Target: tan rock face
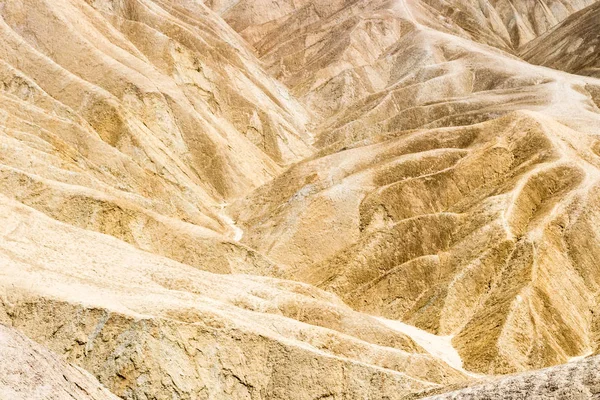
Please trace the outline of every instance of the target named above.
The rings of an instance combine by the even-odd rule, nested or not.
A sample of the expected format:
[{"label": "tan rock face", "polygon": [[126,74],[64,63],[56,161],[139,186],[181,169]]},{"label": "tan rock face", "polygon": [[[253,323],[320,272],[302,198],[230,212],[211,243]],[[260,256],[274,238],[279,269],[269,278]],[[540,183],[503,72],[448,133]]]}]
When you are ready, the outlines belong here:
[{"label": "tan rock face", "polygon": [[347,392],[366,398],[398,397],[414,390],[463,381],[466,376],[427,353],[408,337],[368,316],[354,311],[333,295],[305,284],[246,275],[217,275],[141,251],[114,238],[60,223],[2,196],[3,237],[0,263],[3,267],[0,322],[10,325],[91,372],[116,395],[127,399],[150,398],[220,399],[241,398],[311,399],[328,394],[338,397]]},{"label": "tan rock face", "polygon": [[460,28],[459,33],[470,39],[510,50],[516,50],[543,34],[574,13],[594,3],[596,0],[548,0],[534,1],[526,0],[522,1],[504,0],[479,1],[469,0],[465,1],[425,0],[424,2],[439,11],[443,16],[444,22],[449,25],[456,25]]},{"label": "tan rock face", "polygon": [[[340,45],[332,55],[324,45],[320,53],[308,44],[302,59],[298,74],[318,64],[319,70],[304,81],[301,75],[290,75],[288,84],[322,107],[338,89],[353,95],[328,108],[316,130],[319,152],[236,204],[232,209],[245,230],[244,242],[289,267],[284,276],[313,284],[338,294],[355,309],[406,321],[438,334],[452,335],[468,369],[488,373],[504,373],[557,364],[596,347],[594,330],[595,286],[595,264],[587,256],[596,245],[592,224],[585,220],[595,212],[598,160],[593,149],[599,120],[595,104],[597,82],[536,68],[494,50],[424,27],[404,9],[378,7],[364,19],[380,17],[385,27],[407,25],[361,51],[356,47]],[[355,22],[350,30],[337,30],[333,38],[346,45],[365,31],[361,22]],[[298,32],[326,30],[317,21]],[[376,89],[371,84],[376,77],[383,77]],[[361,13],[347,11],[349,21]],[[262,58],[270,60],[276,48]],[[346,8],[334,16],[346,16]],[[321,75],[326,84],[315,82]]]},{"label": "tan rock face", "polygon": [[45,399],[68,400],[72,399],[91,400],[117,400],[118,398],[101,385],[90,374],[83,370],[67,363],[59,356],[50,352],[18,332],[0,324],[0,354],[2,361],[0,365],[0,397],[4,399],[27,400]]},{"label": "tan rock face", "polygon": [[[548,367],[599,351],[600,215],[600,81],[594,78],[593,25],[598,7],[590,1],[308,0],[304,1],[78,0],[0,0],[0,322],[10,343],[20,341],[23,351],[9,347],[11,360],[44,359],[22,383],[4,379],[28,369],[0,369],[0,393],[23,393],[43,386],[60,398],[84,389],[92,399],[114,395],[127,399],[394,399],[438,393],[485,381],[471,392],[498,396],[507,385],[520,393],[538,373],[505,384],[491,376]],[[562,387],[570,366],[542,376]],[[523,58],[580,75],[535,66],[517,57],[526,42]],[[594,374],[581,377],[582,387],[594,388]],[[36,351],[23,335],[49,349]],[[574,37],[578,48],[564,43]]]},{"label": "tan rock face", "polygon": [[220,234],[235,235],[222,215],[222,203],[270,179],[281,170],[280,166],[309,153],[306,113],[281,84],[266,75],[233,31],[201,5],[167,4],[136,2],[41,2],[3,1],[2,5],[2,38],[1,58],[3,130],[2,147],[2,190],[6,194],[61,221],[115,236],[140,248],[216,272],[273,270],[272,265],[250,249],[224,241]]}]

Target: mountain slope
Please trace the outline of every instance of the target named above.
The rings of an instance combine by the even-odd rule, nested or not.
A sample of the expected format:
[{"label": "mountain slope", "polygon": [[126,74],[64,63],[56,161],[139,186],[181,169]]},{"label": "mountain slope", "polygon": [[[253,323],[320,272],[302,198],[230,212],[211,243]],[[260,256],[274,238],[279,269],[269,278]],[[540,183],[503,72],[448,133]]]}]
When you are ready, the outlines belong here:
[{"label": "mountain slope", "polygon": [[[429,355],[408,337],[344,305],[338,298],[310,286],[249,275],[219,276],[236,272],[279,277],[281,267],[239,242],[240,231],[224,211],[228,202],[281,173],[287,164],[310,155],[312,136],[305,128],[310,116],[279,82],[268,75],[236,33],[201,3],[182,1],[168,2],[137,0],[118,2],[61,0],[0,1],[2,86],[1,184],[3,229],[0,245],[1,319],[90,372],[121,398],[203,398],[308,398],[349,392],[359,396],[399,396],[416,389],[465,380],[464,374]],[[327,375],[315,373],[315,367],[337,372]]]},{"label": "mountain slope", "polygon": [[[468,370],[486,373],[508,373],[558,364],[597,347],[594,310],[597,305],[595,264],[589,256],[599,245],[593,232],[599,160],[596,154],[596,131],[600,124],[596,81],[534,67],[507,54],[424,26],[408,10],[412,4],[395,2],[393,8],[377,2],[355,3],[311,24],[283,23],[256,46],[261,57],[301,100],[322,119],[315,129],[317,153],[230,207],[245,233],[243,242],[284,266],[283,276],[312,284],[338,294],[355,309],[403,321],[441,335],[450,335]],[[293,43],[277,43],[277,38],[292,38]],[[551,277],[559,275],[566,279],[556,282]]]},{"label": "mountain slope", "polygon": [[311,399],[330,394],[336,397],[348,392],[357,397],[399,398],[415,390],[466,380],[464,374],[429,355],[407,336],[366,315],[355,312],[334,295],[300,283],[246,275],[216,275],[142,251],[114,238],[60,223],[2,196],[0,200],[1,215],[0,268],[0,323],[8,324],[92,373],[115,394],[126,399],[148,398],[167,399],[175,394],[180,398],[240,398]]},{"label": "mountain slope", "polygon": [[589,7],[571,16],[546,34],[530,43],[522,49],[522,57],[529,62],[565,71],[572,73],[596,77],[600,77],[600,35],[597,29],[597,24],[600,17],[600,3],[595,3]]},{"label": "mountain slope", "polygon": [[[261,51],[262,44],[256,46],[268,36],[270,42],[277,41],[291,43],[301,38],[294,36],[283,36],[276,32],[281,28],[309,30],[316,25],[324,25],[325,20],[333,18],[338,19],[349,11],[355,19],[369,20],[361,12],[372,10],[384,11],[389,9],[402,10],[405,17],[436,30],[448,33],[513,52],[530,41],[541,35],[574,13],[594,3],[596,0],[540,0],[536,1],[488,0],[481,1],[469,0],[465,1],[445,0],[387,0],[371,2],[357,0],[325,2],[316,0],[296,2],[292,1],[256,2],[246,0],[228,1],[207,0],[205,3],[218,13],[251,44]],[[313,45],[320,41],[320,37],[315,35]]]},{"label": "mountain slope", "polygon": [[441,12],[448,20],[464,29],[465,36],[473,40],[514,51],[543,34],[574,13],[594,3],[596,0],[543,0],[539,1],[525,0],[493,0],[479,1],[425,0],[425,2]]},{"label": "mountain slope", "polygon": [[271,179],[281,171],[282,166],[310,153],[310,138],[304,126],[308,115],[280,84],[268,76],[230,28],[200,4],[133,1],[115,2],[51,1],[1,1],[0,71],[2,82],[2,192],[59,220],[117,237],[143,249],[218,272],[257,271],[273,267],[253,251],[233,243],[236,233],[221,209],[226,202]]},{"label": "mountain slope", "polygon": [[528,64],[516,56],[516,49],[590,1],[462,2],[403,0],[286,1],[102,0],[0,0],[0,320],[92,374],[115,395],[127,399],[392,399],[486,382],[495,375],[540,369],[600,351],[598,237],[600,170],[600,81]]}]

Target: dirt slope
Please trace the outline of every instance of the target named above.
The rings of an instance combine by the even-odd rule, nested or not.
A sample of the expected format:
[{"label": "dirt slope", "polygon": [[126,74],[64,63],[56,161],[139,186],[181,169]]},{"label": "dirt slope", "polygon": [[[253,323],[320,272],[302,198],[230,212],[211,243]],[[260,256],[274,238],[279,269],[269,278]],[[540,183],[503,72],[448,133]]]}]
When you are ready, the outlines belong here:
[{"label": "dirt slope", "polygon": [[558,25],[549,32],[530,43],[521,50],[523,58],[529,62],[565,71],[572,73],[596,77],[600,77],[600,35],[597,29],[597,25],[600,18],[600,3],[596,3],[573,15]]},{"label": "dirt slope", "polygon": [[[590,1],[534,1],[342,0],[330,1],[56,0],[0,0],[0,320],[75,365],[88,371],[117,396],[126,399],[398,399],[496,380],[495,375],[523,372],[566,363],[574,357],[600,353],[599,297],[600,217],[600,81],[579,70],[553,65],[582,76],[529,64],[517,56],[519,47],[568,53],[560,41],[580,35],[577,63],[594,63],[586,44],[595,10]],[[561,387],[566,366],[547,376]],[[10,382],[1,389],[22,390]]]}]

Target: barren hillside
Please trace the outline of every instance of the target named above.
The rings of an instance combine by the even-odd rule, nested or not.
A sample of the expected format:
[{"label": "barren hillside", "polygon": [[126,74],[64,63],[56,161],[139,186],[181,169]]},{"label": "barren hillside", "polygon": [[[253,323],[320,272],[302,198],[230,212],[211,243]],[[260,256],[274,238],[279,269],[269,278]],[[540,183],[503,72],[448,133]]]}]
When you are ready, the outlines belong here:
[{"label": "barren hillside", "polygon": [[433,400],[444,400],[449,399],[464,400],[489,398],[514,399],[532,398],[537,399],[578,399],[597,398],[600,393],[600,383],[597,371],[600,360],[598,357],[590,357],[583,360],[542,370],[529,372],[517,375],[500,378],[459,390],[437,395],[428,396],[423,398]]},{"label": "barren hillside", "polygon": [[[506,387],[547,398],[556,394],[528,388],[539,379],[562,390],[572,372],[582,383],[582,399],[594,396],[598,373],[579,373],[597,358],[566,364],[576,358],[600,353],[600,235],[600,80],[594,78],[594,24],[599,6],[592,1],[318,0],[0,0],[0,325],[1,356],[21,366],[0,368],[0,397],[31,399],[93,398],[156,399],[402,399],[470,387],[453,398],[500,398]],[[530,371],[564,364],[548,373]]]},{"label": "barren hillside", "polygon": [[600,2],[595,4],[573,15],[555,27],[551,31],[531,42],[521,50],[523,58],[529,62],[565,71],[572,73],[596,77],[600,77],[600,33],[597,28],[600,20]]}]

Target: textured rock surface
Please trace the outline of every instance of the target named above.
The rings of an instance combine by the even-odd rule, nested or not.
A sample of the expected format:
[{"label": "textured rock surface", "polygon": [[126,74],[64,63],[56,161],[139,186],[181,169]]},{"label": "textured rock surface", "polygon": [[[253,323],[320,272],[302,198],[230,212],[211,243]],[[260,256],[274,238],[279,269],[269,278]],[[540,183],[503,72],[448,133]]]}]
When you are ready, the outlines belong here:
[{"label": "textured rock surface", "polygon": [[[124,399],[396,399],[464,387],[500,374],[517,373],[565,363],[574,357],[599,353],[600,224],[600,80],[568,63],[593,63],[595,53],[586,53],[597,8],[591,1],[309,0],[251,0],[0,0],[0,322],[13,327],[66,360],[94,376],[114,394]],[[582,76],[529,64],[517,56],[525,44],[526,54],[550,54]],[[552,383],[571,373],[570,365],[544,376]],[[564,42],[578,36],[575,62]]]},{"label": "textured rock surface", "polygon": [[67,363],[59,356],[50,352],[18,332],[0,324],[0,398],[15,400],[39,400],[43,399],[62,400],[117,400],[118,398],[101,385],[90,374],[83,370]]},{"label": "textured rock surface", "polygon": [[597,372],[600,365],[600,357],[591,357],[584,360],[546,369],[503,378],[468,388],[439,395],[424,397],[432,400],[455,399],[505,399],[509,400],[526,398],[539,400],[552,399],[596,399],[600,394],[600,378]]},{"label": "textured rock surface", "polygon": [[[377,2],[357,3],[325,20],[298,29],[291,23],[282,23],[283,37],[299,38],[305,31],[294,60],[284,56],[287,43],[271,46],[263,57],[275,71],[323,120],[315,129],[318,152],[230,208],[245,232],[243,242],[288,268],[282,274],[338,294],[355,309],[407,322],[439,335],[451,335],[467,369],[483,373],[509,373],[566,362],[569,358],[597,349],[596,294],[596,263],[590,255],[600,245],[594,231],[600,161],[595,149],[600,119],[596,105],[598,81],[535,67],[490,48],[425,27],[408,11],[412,3],[394,2],[395,8],[385,8]],[[387,35],[371,33],[372,20],[379,20]],[[367,47],[353,46],[368,37],[373,38]],[[307,39],[313,34],[322,38],[317,45]],[[329,39],[341,44],[337,47],[322,45]],[[279,36],[269,31],[268,39]],[[339,22],[345,16],[349,24]]]},{"label": "textured rock surface", "polygon": [[530,43],[522,49],[522,57],[529,62],[573,73],[600,78],[600,34],[598,30],[598,21],[600,21],[600,2],[595,4],[573,15],[558,25],[549,32]]},{"label": "textured rock surface", "polygon": [[9,324],[92,373],[115,394],[124,398],[200,398],[223,399],[233,398],[312,399],[328,395],[338,397],[346,393],[363,398],[399,397],[419,388],[432,387],[464,380],[463,374],[429,355],[409,338],[371,317],[354,311],[333,295],[304,284],[246,275],[216,275],[141,251],[114,238],[74,227],[56,221],[2,196],[0,200],[2,235],[0,246],[0,265],[9,266],[0,271],[0,322]]},{"label": "textured rock surface", "polygon": [[[205,2],[219,13],[252,44],[268,35],[272,37],[277,28],[289,23],[295,28],[308,28],[332,17],[337,18],[351,10],[376,9],[383,12],[390,9],[402,10],[409,16],[430,27],[508,50],[515,50],[544,33],[572,14],[594,3],[595,0],[471,0],[420,0],[380,1],[370,2],[357,0],[328,2],[313,0],[295,2],[291,1],[279,1],[275,2],[246,0],[232,1],[209,0]],[[352,12],[354,18],[369,20],[359,13]]]},{"label": "textured rock surface", "polygon": [[468,38],[509,50],[515,50],[541,35],[575,12],[593,4],[596,0],[491,0],[477,1],[473,0],[459,1],[437,0],[424,0],[425,3],[440,11],[447,25],[458,25],[462,30],[457,32]]}]

